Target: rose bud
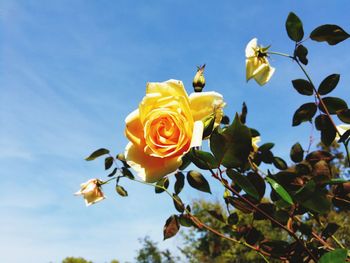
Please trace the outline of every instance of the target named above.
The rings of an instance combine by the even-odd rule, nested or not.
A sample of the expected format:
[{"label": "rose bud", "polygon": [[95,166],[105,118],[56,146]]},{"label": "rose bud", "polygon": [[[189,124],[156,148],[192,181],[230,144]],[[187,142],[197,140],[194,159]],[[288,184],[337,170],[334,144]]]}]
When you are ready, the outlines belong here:
[{"label": "rose bud", "polygon": [[105,197],[101,189],[101,181],[97,179],[91,179],[86,182],[81,184],[81,188],[77,193],[76,191],[75,195],[83,195],[83,196],[85,200],[86,206],[89,206],[104,199],[105,199]]},{"label": "rose bud", "polygon": [[205,85],[205,79],[204,75],[205,63],[204,65],[197,68],[197,72],[193,80],[193,82],[192,84],[195,91],[196,92],[201,92],[203,89]]}]

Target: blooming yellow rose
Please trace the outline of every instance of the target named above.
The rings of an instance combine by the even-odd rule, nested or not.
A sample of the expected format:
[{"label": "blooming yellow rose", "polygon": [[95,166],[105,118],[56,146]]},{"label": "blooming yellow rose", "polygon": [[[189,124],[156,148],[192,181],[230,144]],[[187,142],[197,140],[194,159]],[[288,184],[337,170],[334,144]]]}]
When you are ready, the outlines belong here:
[{"label": "blooming yellow rose", "polygon": [[104,199],[105,199],[105,197],[101,189],[101,182],[97,179],[91,179],[86,182],[82,184],[81,183],[81,188],[77,193],[76,191],[75,195],[83,195],[83,196],[85,200],[86,206],[89,206]]},{"label": "blooming yellow rose", "polygon": [[245,52],[246,56],[246,80],[248,81],[252,78],[254,78],[258,84],[262,86],[268,82],[272,76],[275,70],[276,69],[270,66],[267,57],[267,48],[262,48],[257,45],[257,40],[258,39],[254,38],[247,44]]},{"label": "blooming yellow rose", "polygon": [[170,80],[160,83],[148,83],[146,89],[146,95],[141,102],[138,109],[129,114],[125,120],[126,124],[125,134],[130,141],[127,146],[125,152],[125,157],[127,162],[138,174],[142,179],[148,182],[155,182],[170,173],[175,171],[182,163],[181,158],[191,147],[200,146],[202,140],[203,128],[202,120],[214,113],[216,117],[215,122],[219,123],[223,114],[222,109],[224,105],[223,98],[219,93],[212,92],[193,93],[188,97],[182,82],[177,80]]}]

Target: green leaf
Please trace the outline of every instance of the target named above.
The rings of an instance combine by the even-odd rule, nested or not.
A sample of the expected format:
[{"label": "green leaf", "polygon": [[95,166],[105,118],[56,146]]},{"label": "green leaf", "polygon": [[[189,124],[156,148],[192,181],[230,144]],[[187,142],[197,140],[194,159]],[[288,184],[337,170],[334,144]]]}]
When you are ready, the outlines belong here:
[{"label": "green leaf", "polygon": [[266,143],[262,145],[258,148],[259,153],[260,152],[268,151],[270,150],[274,147],[274,143]]},{"label": "green leaf", "polygon": [[124,197],[128,196],[128,193],[127,192],[122,186],[118,185],[116,187],[116,191],[120,196]]},{"label": "green leaf", "polygon": [[323,214],[325,214],[329,212],[331,206],[331,202],[330,201],[327,197],[325,192],[318,190],[320,191],[316,191],[306,200],[301,202],[301,205],[306,208],[316,213]]},{"label": "green leaf", "polygon": [[285,26],[286,26],[287,33],[290,39],[296,42],[302,41],[304,34],[302,22],[297,15],[292,12],[290,12],[287,18]]},{"label": "green leaf", "polygon": [[292,81],[292,84],[293,86],[300,94],[309,96],[313,95],[314,89],[313,90],[313,86],[309,81],[302,79],[296,79]]},{"label": "green leaf", "polygon": [[195,150],[193,147],[187,154],[190,161],[198,167],[198,168],[206,170],[210,169],[214,169],[218,167],[219,165],[217,161],[213,155],[211,153],[199,150]]},{"label": "green leaf", "polygon": [[340,77],[340,75],[338,74],[334,74],[327,76],[321,83],[318,89],[319,94],[321,95],[325,95],[329,93],[336,88],[337,85],[339,81]]},{"label": "green leaf", "polygon": [[251,134],[249,128],[243,125],[240,121],[237,113],[232,124],[222,131],[216,128],[211,135],[210,140],[210,147],[212,152],[219,163],[228,168],[235,168],[244,166],[246,163],[251,150],[252,145]]},{"label": "green leaf", "polygon": [[311,180],[308,182],[295,193],[294,197],[298,202],[302,202],[308,199],[315,191],[315,189],[316,185],[314,181]]},{"label": "green leaf", "polygon": [[192,187],[200,191],[211,193],[210,187],[208,182],[202,174],[196,171],[192,170],[187,173],[187,180],[191,187]]},{"label": "green leaf", "polygon": [[161,193],[165,191],[162,187],[165,187],[163,188],[167,189],[169,185],[169,179],[166,177],[165,177],[161,179],[156,183],[155,189],[155,193]]},{"label": "green leaf", "polygon": [[260,136],[260,133],[255,129],[251,128],[249,129],[251,133],[251,136],[252,138]]},{"label": "green leaf", "polygon": [[238,223],[239,219],[238,215],[235,211],[234,213],[231,213],[227,219],[228,224],[231,225],[236,225]]},{"label": "green leaf", "polygon": [[336,136],[336,131],[331,121],[328,116],[324,114],[320,114],[320,115],[316,117],[315,121],[315,125],[317,130],[321,131],[321,141],[327,146],[329,146],[334,140]]},{"label": "green leaf", "polygon": [[122,167],[122,174],[132,180],[134,179],[134,176],[128,168],[124,167]]},{"label": "green leaf", "polygon": [[282,158],[278,157],[274,157],[273,162],[274,166],[278,169],[280,170],[284,170],[288,168],[287,164]]},{"label": "green leaf", "polygon": [[181,214],[179,217],[179,223],[182,225],[180,226],[189,227],[194,226],[193,222],[188,214]]},{"label": "green leaf", "polygon": [[[330,114],[336,114],[337,112],[338,111],[346,109],[348,109],[347,103],[343,100],[339,98],[335,97],[326,97],[322,99]],[[322,104],[320,102],[319,107],[319,109],[325,113],[326,113],[325,109],[324,109]]]},{"label": "green leaf", "polygon": [[295,111],[293,118],[292,126],[297,126],[301,124],[302,122],[311,121],[313,117],[316,113],[317,109],[317,107],[315,103],[307,103],[302,105]]},{"label": "green leaf", "polygon": [[336,25],[329,24],[325,24],[325,25],[320,26],[313,30],[310,35],[310,38],[315,41],[320,42],[326,41],[329,45],[335,45],[345,40],[350,37],[350,35],[346,32],[340,27]]},{"label": "green leaf", "polygon": [[349,137],[350,139],[350,129],[349,129],[343,133],[338,141],[340,143],[346,142],[348,139]]},{"label": "green leaf", "polygon": [[177,172],[175,175],[176,181],[174,185],[174,192],[178,195],[182,190],[184,186],[184,174],[181,172]]},{"label": "green leaf", "polygon": [[209,137],[213,130],[215,122],[215,116],[216,115],[212,114],[210,116],[206,118],[203,122],[204,126],[203,135],[203,139]]},{"label": "green leaf", "polygon": [[114,158],[112,157],[109,157],[105,158],[105,163],[104,161],[105,166],[105,170],[108,170],[113,164]]},{"label": "green leaf", "polygon": [[279,184],[273,179],[270,177],[266,177],[266,179],[271,186],[283,200],[292,205],[293,205],[293,201],[291,197],[287,191]]},{"label": "green leaf", "polygon": [[307,57],[308,51],[306,47],[300,44],[301,45],[298,45],[295,51],[295,55],[299,60],[299,61],[305,65],[309,64],[308,63],[308,61]]},{"label": "green leaf", "polygon": [[343,109],[345,110],[337,111],[337,115],[340,120],[345,123],[350,124],[350,109]]},{"label": "green leaf", "polygon": [[191,163],[191,162],[187,154],[185,154],[182,158],[182,163],[180,167],[177,169],[182,170],[183,170],[187,168]]},{"label": "green leaf", "polygon": [[101,148],[97,150],[92,153],[89,157],[85,158],[86,161],[91,161],[101,156],[109,153],[109,150],[108,150],[104,148]]},{"label": "green leaf", "polygon": [[257,200],[261,199],[260,198],[259,194],[255,187],[254,186],[249,180],[248,178],[240,173],[235,171],[231,169],[228,169],[226,172],[229,178],[233,180],[232,181],[242,188],[245,192],[253,197]]},{"label": "green leaf", "polygon": [[230,120],[228,116],[224,115],[221,120],[221,124],[226,125],[228,125],[230,122]]},{"label": "green leaf", "polygon": [[184,212],[185,208],[185,206],[179,196],[175,194],[173,194],[173,202],[175,207],[177,211],[181,213]]},{"label": "green leaf", "polygon": [[172,215],[167,219],[163,229],[163,234],[164,240],[165,240],[172,237],[176,235],[180,228],[179,219],[178,221],[178,216],[174,215]]},{"label": "green leaf", "polygon": [[335,232],[341,227],[338,224],[330,222],[330,224],[329,222],[324,230],[323,230],[321,235],[325,240],[334,234],[335,234]]},{"label": "green leaf", "polygon": [[110,177],[114,176],[118,170],[118,168],[114,168],[112,172],[106,176]]},{"label": "green leaf", "polygon": [[290,152],[290,157],[293,162],[298,163],[302,161],[303,159],[304,151],[300,143],[297,143],[293,145]]},{"label": "green leaf", "polygon": [[319,260],[318,262],[321,263],[345,263],[347,258],[348,250],[346,249],[335,249],[335,250],[325,253]]}]

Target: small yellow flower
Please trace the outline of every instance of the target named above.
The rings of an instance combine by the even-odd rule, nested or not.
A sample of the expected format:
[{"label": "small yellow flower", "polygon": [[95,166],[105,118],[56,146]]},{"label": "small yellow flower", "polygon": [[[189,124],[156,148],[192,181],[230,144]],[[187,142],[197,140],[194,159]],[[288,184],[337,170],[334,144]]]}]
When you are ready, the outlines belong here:
[{"label": "small yellow flower", "polygon": [[254,78],[258,84],[262,86],[268,82],[272,76],[276,68],[271,67],[268,61],[267,56],[267,51],[268,47],[264,48],[257,45],[257,38],[253,38],[247,45],[245,50],[246,58],[246,80],[248,81],[252,78]]},{"label": "small yellow flower", "polygon": [[105,199],[105,197],[101,189],[101,182],[97,179],[91,179],[86,182],[82,184],[81,183],[81,188],[77,193],[76,191],[75,195],[83,195],[83,196],[85,200],[86,206],[89,206],[104,199]]}]

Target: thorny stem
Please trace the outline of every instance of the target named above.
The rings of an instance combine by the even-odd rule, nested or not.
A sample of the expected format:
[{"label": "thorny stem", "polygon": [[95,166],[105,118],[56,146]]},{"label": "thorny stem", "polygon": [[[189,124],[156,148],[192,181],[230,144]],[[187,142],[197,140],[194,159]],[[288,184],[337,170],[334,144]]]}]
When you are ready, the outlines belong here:
[{"label": "thorny stem", "polygon": [[307,247],[303,242],[303,241],[299,239],[297,235],[291,230],[286,227],[267,213],[261,209],[253,203],[248,199],[239,194],[239,192],[237,191],[229,185],[228,185],[226,181],[221,179],[220,178],[213,170],[209,170],[211,171],[213,177],[218,180],[223,184],[225,188],[229,190],[243,201],[253,208],[272,222],[274,223],[287,232],[301,245],[310,257],[317,263],[317,259]]}]

